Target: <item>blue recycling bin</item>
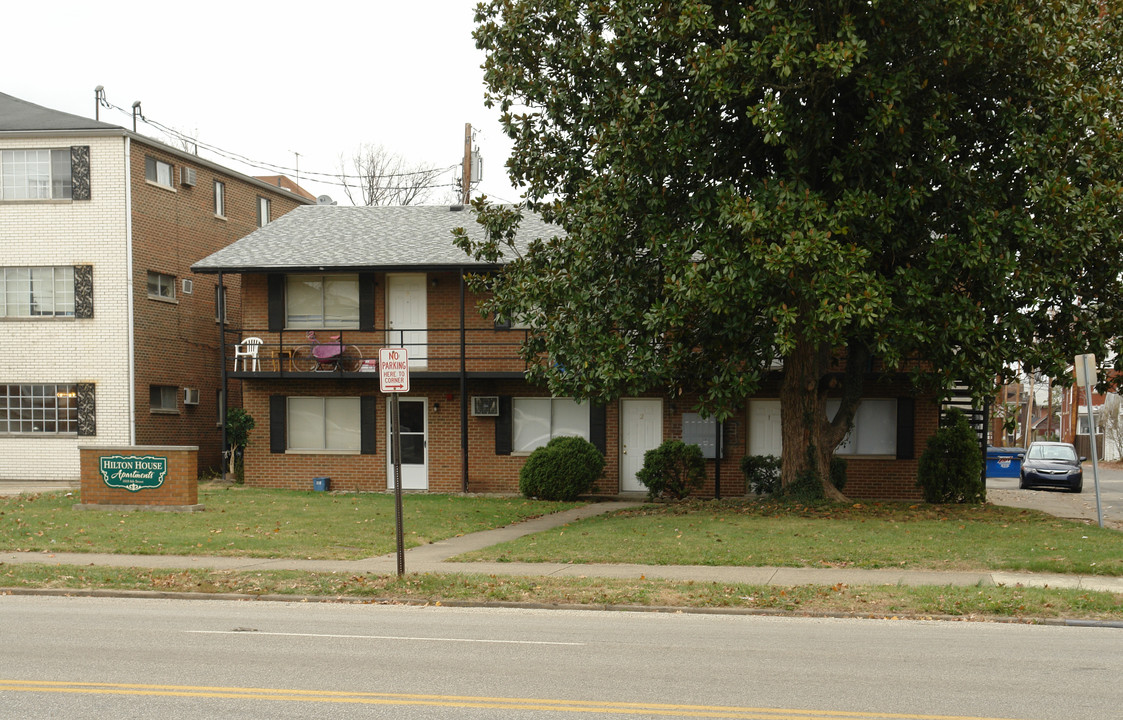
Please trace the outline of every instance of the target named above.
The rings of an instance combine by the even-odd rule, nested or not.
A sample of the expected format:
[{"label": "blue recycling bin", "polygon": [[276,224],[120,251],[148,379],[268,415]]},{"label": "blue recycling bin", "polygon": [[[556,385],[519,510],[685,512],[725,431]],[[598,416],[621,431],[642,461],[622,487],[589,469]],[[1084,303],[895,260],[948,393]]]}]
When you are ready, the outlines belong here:
[{"label": "blue recycling bin", "polygon": [[1026,451],[1023,447],[987,447],[986,464],[986,477],[991,478],[1020,478],[1021,463]]},{"label": "blue recycling bin", "polygon": [[313,491],[328,491],[330,488],[330,477],[315,477],[313,480]]}]

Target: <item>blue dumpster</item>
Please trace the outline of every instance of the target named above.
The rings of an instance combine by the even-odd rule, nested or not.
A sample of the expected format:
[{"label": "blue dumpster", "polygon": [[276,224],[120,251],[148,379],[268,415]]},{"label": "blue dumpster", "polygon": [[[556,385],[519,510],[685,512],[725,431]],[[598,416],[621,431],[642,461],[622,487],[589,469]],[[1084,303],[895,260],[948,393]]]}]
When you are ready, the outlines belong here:
[{"label": "blue dumpster", "polygon": [[1019,478],[1022,459],[1026,452],[1024,448],[1014,447],[992,447],[987,447],[986,466],[986,477],[991,478]]}]

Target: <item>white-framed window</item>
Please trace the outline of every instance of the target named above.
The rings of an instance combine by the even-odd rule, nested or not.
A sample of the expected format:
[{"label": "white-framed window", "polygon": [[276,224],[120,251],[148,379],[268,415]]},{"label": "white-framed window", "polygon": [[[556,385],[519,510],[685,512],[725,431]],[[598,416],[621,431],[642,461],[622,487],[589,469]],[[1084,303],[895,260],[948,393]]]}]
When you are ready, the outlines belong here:
[{"label": "white-framed window", "polygon": [[169,188],[173,188],[173,168],[171,164],[150,156],[146,156],[145,163],[146,180],[153,183]]},{"label": "white-framed window", "polygon": [[75,316],[74,271],[72,265],[51,267],[14,267],[0,268],[0,317],[71,317]]},{"label": "white-framed window", "polygon": [[77,388],[72,384],[0,384],[0,433],[58,435],[76,434],[78,427]]},{"label": "white-framed window", "polygon": [[347,275],[290,275],[286,277],[286,327],[294,329],[357,329],[359,325],[359,280],[357,274]]},{"label": "white-framed window", "polygon": [[225,209],[225,182],[214,180],[214,211],[216,216],[224,218],[226,216]]},{"label": "white-framed window", "polygon": [[176,295],[175,292],[175,277],[171,275],[148,270],[147,279],[148,296],[155,299],[174,300]]},{"label": "white-framed window", "polygon": [[590,404],[579,404],[573,398],[512,398],[512,452],[529,452],[548,443],[553,438],[563,436],[576,436],[590,440]]},{"label": "white-framed window", "polygon": [[288,397],[287,402],[286,430],[287,434],[286,444],[287,450],[302,451],[361,452],[361,420],[360,399],[356,397]]},{"label": "white-framed window", "polygon": [[65,199],[72,198],[71,153],[70,149],[24,149],[0,151],[0,200]]},{"label": "white-framed window", "polygon": [[[849,434],[843,439],[835,450],[835,455],[896,455],[897,427],[897,403],[895,399],[866,398],[861,401],[855,413],[853,426]],[[833,418],[837,412],[841,402],[836,399],[827,399],[827,416]]]},{"label": "white-framed window", "polygon": [[[862,400],[855,414],[853,428],[835,450],[835,454],[846,455],[872,455],[895,456],[897,451],[897,399],[868,398]],[[780,456],[782,451],[780,409],[780,401],[773,399],[755,399],[749,401],[749,454]],[[837,412],[841,402],[837,399],[827,399],[826,415],[832,419]]]},{"label": "white-framed window", "polygon": [[179,390],[178,386],[154,385],[150,385],[150,410],[155,413],[178,413],[178,404]]},{"label": "white-framed window", "polygon": [[258,223],[259,227],[263,227],[271,221],[271,200],[268,198],[258,196]]}]

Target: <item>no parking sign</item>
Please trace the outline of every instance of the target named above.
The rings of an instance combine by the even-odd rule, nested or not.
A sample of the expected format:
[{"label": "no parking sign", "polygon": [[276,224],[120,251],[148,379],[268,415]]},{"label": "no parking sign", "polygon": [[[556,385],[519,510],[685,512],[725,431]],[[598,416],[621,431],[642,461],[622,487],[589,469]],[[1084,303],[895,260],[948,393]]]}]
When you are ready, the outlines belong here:
[{"label": "no parking sign", "polygon": [[386,393],[400,393],[409,391],[409,372],[408,351],[404,348],[380,348],[379,357],[380,391]]}]

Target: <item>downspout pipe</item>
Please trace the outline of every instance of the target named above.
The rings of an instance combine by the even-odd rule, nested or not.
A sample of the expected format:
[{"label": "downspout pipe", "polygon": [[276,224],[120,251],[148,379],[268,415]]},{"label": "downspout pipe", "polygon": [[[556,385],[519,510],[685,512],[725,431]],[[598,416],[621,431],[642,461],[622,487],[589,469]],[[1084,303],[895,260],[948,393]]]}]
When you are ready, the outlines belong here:
[{"label": "downspout pipe", "polygon": [[137,420],[136,403],[136,363],[135,318],[134,312],[136,287],[135,286],[133,249],[131,139],[126,134],[124,142],[125,198],[125,238],[126,286],[128,290],[126,296],[128,357],[128,419],[129,445],[136,446],[136,424]]},{"label": "downspout pipe", "polygon": [[462,479],[462,492],[467,493],[469,489],[469,481],[468,472],[469,468],[468,457],[469,448],[468,417],[467,377],[466,362],[466,307],[465,270],[462,266],[459,271],[460,333],[460,408]]}]

